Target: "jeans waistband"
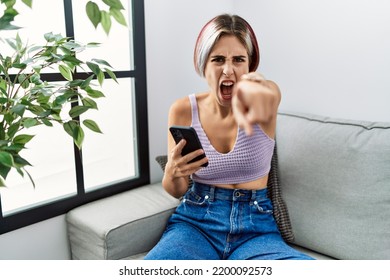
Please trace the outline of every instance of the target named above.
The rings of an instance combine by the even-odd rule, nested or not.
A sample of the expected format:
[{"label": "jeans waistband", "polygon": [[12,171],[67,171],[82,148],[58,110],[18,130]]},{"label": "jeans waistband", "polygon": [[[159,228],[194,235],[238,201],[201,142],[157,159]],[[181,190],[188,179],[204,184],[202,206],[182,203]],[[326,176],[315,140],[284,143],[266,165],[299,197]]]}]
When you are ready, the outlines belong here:
[{"label": "jeans waistband", "polygon": [[208,199],[212,201],[212,200],[216,199],[220,200],[237,201],[251,201],[268,198],[267,195],[267,188],[262,189],[258,190],[233,189],[228,189],[209,185],[196,182],[194,182],[191,188],[192,191],[198,195],[203,197],[208,195]]}]

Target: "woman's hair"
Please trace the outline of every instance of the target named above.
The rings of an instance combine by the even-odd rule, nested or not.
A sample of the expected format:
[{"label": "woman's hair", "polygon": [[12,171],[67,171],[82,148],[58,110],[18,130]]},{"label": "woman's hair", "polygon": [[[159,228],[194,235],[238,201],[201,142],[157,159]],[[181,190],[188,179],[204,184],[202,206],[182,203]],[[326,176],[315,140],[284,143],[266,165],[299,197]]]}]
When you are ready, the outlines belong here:
[{"label": "woman's hair", "polygon": [[212,49],[218,40],[225,35],[235,35],[241,43],[245,46],[249,57],[249,72],[252,72],[256,70],[258,66],[260,57],[258,43],[254,31],[246,20],[237,15],[222,14],[210,20],[201,30],[196,42],[194,53],[194,64],[196,72],[203,77],[207,60]]}]

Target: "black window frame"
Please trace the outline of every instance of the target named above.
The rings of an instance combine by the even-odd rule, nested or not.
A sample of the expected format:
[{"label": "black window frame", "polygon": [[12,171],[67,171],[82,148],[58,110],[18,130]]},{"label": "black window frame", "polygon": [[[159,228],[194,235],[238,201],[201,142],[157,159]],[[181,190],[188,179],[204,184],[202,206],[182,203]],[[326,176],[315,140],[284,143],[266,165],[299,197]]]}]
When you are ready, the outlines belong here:
[{"label": "black window frame", "polygon": [[[62,215],[74,208],[84,204],[150,183],[148,127],[147,94],[146,69],[145,36],[144,0],[129,0],[132,13],[133,41],[133,53],[134,69],[127,71],[113,71],[118,78],[134,78],[135,102],[135,129],[137,137],[137,149],[135,157],[138,161],[138,177],[117,183],[89,192],[85,192],[83,175],[82,152],[74,144],[74,152],[77,186],[77,195],[38,206],[19,212],[9,215],[3,216],[0,196],[0,234],[6,233],[29,225]],[[66,29],[66,36],[74,39],[74,29],[72,11],[72,0],[63,0],[64,6]],[[60,73],[51,73],[49,74],[41,74],[42,78],[48,81],[65,81]],[[86,78],[87,73],[75,73],[75,78]],[[105,79],[111,79],[107,75]]]}]

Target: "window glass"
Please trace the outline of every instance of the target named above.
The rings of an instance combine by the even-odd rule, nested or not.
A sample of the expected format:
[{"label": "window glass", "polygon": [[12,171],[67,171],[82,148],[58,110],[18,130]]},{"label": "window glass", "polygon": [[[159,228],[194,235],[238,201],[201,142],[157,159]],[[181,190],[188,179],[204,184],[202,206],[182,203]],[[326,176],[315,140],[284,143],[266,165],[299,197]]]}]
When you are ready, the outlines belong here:
[{"label": "window glass", "polygon": [[[15,30],[1,31],[1,35],[2,39],[9,38],[15,38],[18,33],[22,40],[22,41],[30,46],[33,45],[43,45],[47,42],[44,38],[45,33],[51,32],[65,36],[65,21],[63,0],[57,0],[43,1],[37,0],[39,1],[33,1],[33,8],[31,9],[19,1],[18,5],[16,7],[20,15],[16,16],[13,24],[22,28]],[[4,43],[0,44],[2,55],[12,55],[13,51],[11,47]],[[46,73],[58,72],[58,69],[53,69],[47,68],[41,72]]]},{"label": "window glass", "polygon": [[29,208],[57,200],[66,196],[74,195],[77,191],[75,170],[74,163],[74,152],[71,137],[64,133],[63,128],[59,125],[55,125],[50,128],[42,126],[31,127],[23,132],[27,134],[35,135],[33,139],[27,144],[27,148],[20,154],[33,166],[26,168],[32,177],[35,183],[35,189],[26,173],[22,178],[15,170],[11,170],[6,180],[7,188],[0,188],[3,214],[4,216]]},{"label": "window glass", "polygon": [[103,133],[101,134],[85,129],[85,139],[82,150],[85,188],[88,191],[107,184],[135,177],[138,173],[136,164],[135,151],[136,136],[134,130],[134,103],[133,78],[122,78],[118,80],[118,84],[111,80],[105,80],[102,89],[107,96],[98,101],[98,110],[90,110],[82,116],[85,118],[90,118],[96,121]]},{"label": "window glass", "polygon": [[[104,32],[100,23],[96,29],[86,16],[85,11],[85,6],[86,2],[77,0],[78,1],[72,1],[73,8],[74,30],[75,40],[84,44],[92,42],[101,43],[99,47],[90,49],[86,52],[80,54],[78,58],[84,61],[94,58],[104,59],[109,62],[112,67],[117,71],[129,70],[133,70],[132,47],[132,36],[131,32],[132,28],[131,23],[132,22],[128,1],[121,1],[125,9],[122,13],[126,18],[127,23],[126,27],[117,23],[113,18],[109,36]],[[96,1],[100,8],[106,10],[107,6],[102,3],[104,1]],[[80,70],[78,71],[88,71],[88,69]]]},{"label": "window glass", "polygon": [[[76,54],[76,58],[86,61],[94,58],[103,59],[112,65],[114,73],[118,76],[117,83],[107,75],[102,87],[93,87],[102,92],[106,97],[96,99],[98,110],[91,109],[80,116],[80,121],[91,119],[97,123],[103,133],[96,133],[82,125],[85,135],[81,153],[76,150],[71,137],[66,133],[61,125],[54,123],[54,127],[49,128],[43,125],[26,129],[22,133],[35,135],[20,155],[31,163],[32,167],[26,168],[35,183],[35,188],[26,173],[23,178],[15,170],[11,170],[6,180],[7,187],[0,187],[0,234],[65,213],[76,206],[118,193],[149,182],[149,157],[138,158],[138,154],[148,154],[148,139],[146,108],[146,78],[145,67],[134,68],[134,57],[139,65],[144,65],[144,53],[143,0],[121,1],[127,11],[122,11],[128,26],[124,27],[114,20],[109,35],[106,35],[101,26],[96,30],[87,18],[85,7],[87,1],[55,0],[46,1],[34,0],[32,10],[19,1],[15,7],[20,14],[14,24],[24,27],[17,31],[1,31],[1,39],[14,38],[18,32],[22,40],[30,45],[41,45],[45,43],[43,35],[49,32],[70,37],[74,35],[76,40],[83,44],[91,42],[100,42],[100,47],[88,48],[85,52]],[[41,78],[48,82],[65,83],[57,67],[41,72]],[[2,56],[11,55],[12,49],[0,40],[0,49]],[[74,79],[85,78],[87,69],[77,69],[74,74]],[[142,40],[137,42],[137,56],[133,52],[133,34],[139,35]],[[105,10],[104,1],[96,1]],[[72,11],[73,16],[65,15],[65,11]],[[133,17],[140,24],[132,25]],[[71,105],[63,111],[66,115]],[[92,84],[97,85],[99,81],[93,80]]]}]

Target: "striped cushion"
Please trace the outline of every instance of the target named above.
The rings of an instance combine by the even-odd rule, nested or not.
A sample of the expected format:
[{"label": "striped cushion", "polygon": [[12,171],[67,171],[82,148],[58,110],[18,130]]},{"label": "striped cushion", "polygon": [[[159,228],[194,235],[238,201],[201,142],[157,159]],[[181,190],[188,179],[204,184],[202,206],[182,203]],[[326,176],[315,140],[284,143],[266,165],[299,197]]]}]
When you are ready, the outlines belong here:
[{"label": "striped cushion", "polygon": [[294,239],[294,237],[290,220],[287,207],[281,195],[281,188],[279,178],[278,170],[278,166],[277,145],[275,145],[272,159],[271,164],[271,169],[270,171],[267,186],[268,184],[268,195],[273,203],[274,211],[274,217],[282,236],[286,242],[292,242]]}]

